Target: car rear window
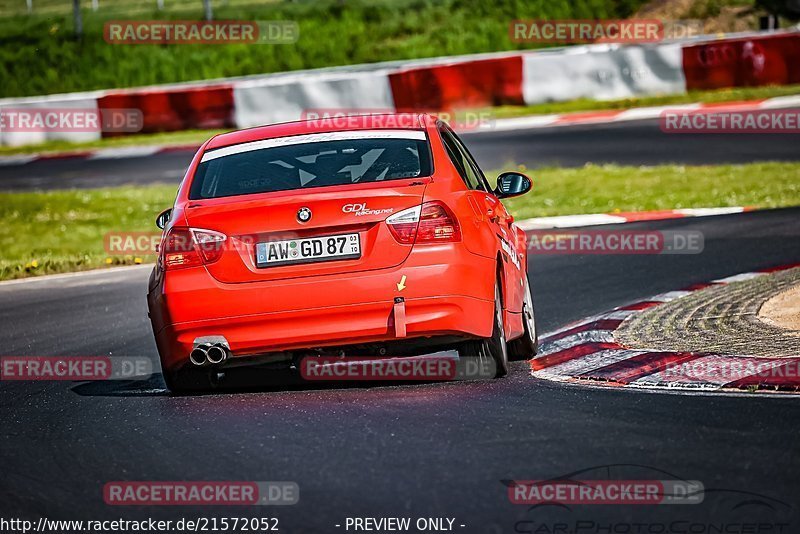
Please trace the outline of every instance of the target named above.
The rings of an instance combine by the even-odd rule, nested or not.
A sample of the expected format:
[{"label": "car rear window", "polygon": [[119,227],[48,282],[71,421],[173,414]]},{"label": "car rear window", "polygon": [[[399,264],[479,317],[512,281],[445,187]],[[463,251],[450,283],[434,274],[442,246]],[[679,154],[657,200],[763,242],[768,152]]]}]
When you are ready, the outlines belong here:
[{"label": "car rear window", "polygon": [[426,176],[432,173],[430,150],[425,132],[413,130],[371,130],[324,133],[270,139],[211,150],[205,153],[194,176],[189,195],[192,200],[360,183],[376,182]]}]

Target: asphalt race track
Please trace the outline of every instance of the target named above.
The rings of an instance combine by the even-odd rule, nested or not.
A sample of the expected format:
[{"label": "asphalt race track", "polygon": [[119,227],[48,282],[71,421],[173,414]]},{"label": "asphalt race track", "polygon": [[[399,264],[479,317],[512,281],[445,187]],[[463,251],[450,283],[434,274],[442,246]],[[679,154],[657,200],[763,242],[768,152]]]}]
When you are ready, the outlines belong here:
[{"label": "asphalt race track", "polygon": [[[672,394],[564,385],[530,378],[525,362],[515,362],[507,379],[479,382],[366,387],[287,388],[264,386],[194,397],[167,396],[158,375],[144,383],[5,382],[0,389],[0,440],[4,461],[0,483],[0,511],[3,517],[85,519],[130,519],[228,516],[279,517],[281,532],[343,532],[347,516],[452,517],[459,532],[551,532],[559,524],[580,521],[586,532],[637,532],[633,524],[648,524],[653,532],[708,532],[713,525],[742,529],[745,522],[770,526],[753,532],[800,532],[797,433],[800,405],[794,396]],[[705,234],[705,251],[698,255],[644,256],[533,256],[529,265],[540,332],[650,295],[733,274],[800,261],[800,209],[785,209],[736,215],[633,224],[625,229],[698,230]],[[5,355],[100,355],[157,357],[145,312],[145,281],[150,269],[138,267],[84,276],[71,276],[0,285],[0,341]],[[584,470],[598,471],[621,478],[701,480],[706,490],[701,504],[650,506],[530,506],[510,504],[503,480],[551,479]],[[102,502],[103,483],[120,480],[222,480],[297,481],[301,500],[295,506],[231,508],[111,507]]]},{"label": "asphalt race track", "polygon": [[487,169],[500,169],[512,163],[518,162],[533,168],[545,166],[580,167],[590,162],[596,164],[613,163],[623,165],[653,165],[674,163],[693,165],[754,162],[761,161],[797,161],[800,157],[796,141],[789,135],[735,134],[667,134],[660,130],[658,120],[635,121],[589,125],[565,126],[532,130],[485,132],[470,134],[464,136],[480,165]]},{"label": "asphalt race track", "polygon": [[[690,134],[666,134],[660,131],[657,119],[596,125],[564,126],[552,128],[472,133],[464,134],[465,140],[484,169],[498,170],[518,162],[532,168],[544,166],[582,166],[588,162],[599,164],[650,165],[670,163],[694,164],[742,163],[760,161],[798,161],[800,157],[796,137],[791,135],[731,134],[708,135]],[[36,160],[23,165],[0,165],[0,190],[13,190],[111,186],[132,183],[179,183],[194,151],[168,151],[145,157],[125,157],[117,159],[91,159],[77,158]]]}]

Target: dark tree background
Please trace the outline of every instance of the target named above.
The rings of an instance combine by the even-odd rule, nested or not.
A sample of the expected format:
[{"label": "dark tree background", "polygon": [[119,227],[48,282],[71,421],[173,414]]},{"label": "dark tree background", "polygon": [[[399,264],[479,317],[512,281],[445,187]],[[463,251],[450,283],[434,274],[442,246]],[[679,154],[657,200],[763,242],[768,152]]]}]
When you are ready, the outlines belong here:
[{"label": "dark tree background", "polygon": [[792,20],[796,20],[800,19],[800,0],[757,0],[757,5],[762,8],[773,14],[788,18]]}]

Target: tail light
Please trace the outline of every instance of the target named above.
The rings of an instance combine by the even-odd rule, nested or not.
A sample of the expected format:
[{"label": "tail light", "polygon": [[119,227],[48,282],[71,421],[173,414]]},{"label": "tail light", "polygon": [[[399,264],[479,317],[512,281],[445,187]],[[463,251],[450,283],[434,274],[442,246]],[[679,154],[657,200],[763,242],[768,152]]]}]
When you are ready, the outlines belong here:
[{"label": "tail light", "polygon": [[401,211],[387,218],[386,222],[391,233],[398,242],[405,244],[413,244],[416,236],[417,227],[419,222],[421,210],[421,206],[415,206],[415,207]]},{"label": "tail light", "polygon": [[161,257],[165,270],[171,270],[199,266],[216,262],[221,258],[227,238],[225,234],[210,230],[181,227],[173,227],[167,233],[161,246]]},{"label": "tail light", "polygon": [[447,242],[456,242],[461,240],[460,228],[457,219],[444,203],[437,201],[432,201],[397,213],[386,219],[387,226],[394,237],[398,242],[405,244]]}]

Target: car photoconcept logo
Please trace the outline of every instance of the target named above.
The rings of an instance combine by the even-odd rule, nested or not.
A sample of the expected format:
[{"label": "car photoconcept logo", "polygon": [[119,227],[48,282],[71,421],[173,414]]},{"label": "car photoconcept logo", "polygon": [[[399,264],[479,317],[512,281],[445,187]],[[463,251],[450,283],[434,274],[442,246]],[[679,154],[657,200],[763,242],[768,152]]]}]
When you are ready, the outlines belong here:
[{"label": "car photoconcept logo", "polygon": [[297,215],[297,220],[303,223],[307,222],[312,218],[312,213],[310,209],[306,207],[303,207],[298,210]]}]

